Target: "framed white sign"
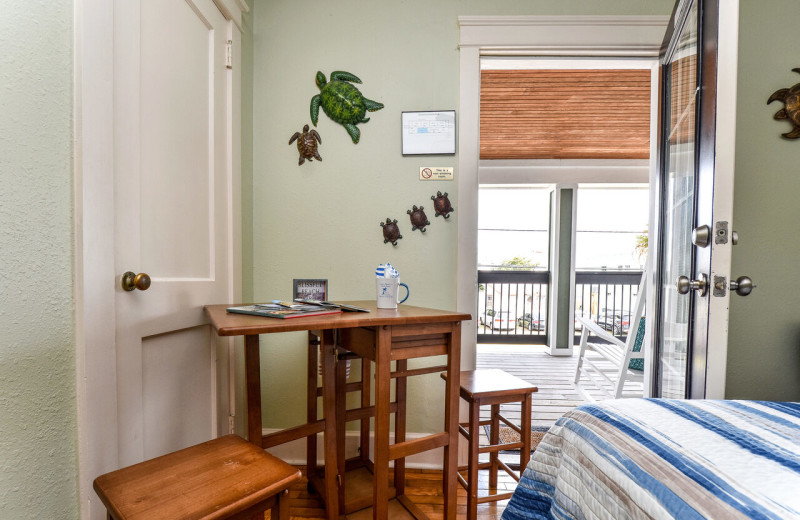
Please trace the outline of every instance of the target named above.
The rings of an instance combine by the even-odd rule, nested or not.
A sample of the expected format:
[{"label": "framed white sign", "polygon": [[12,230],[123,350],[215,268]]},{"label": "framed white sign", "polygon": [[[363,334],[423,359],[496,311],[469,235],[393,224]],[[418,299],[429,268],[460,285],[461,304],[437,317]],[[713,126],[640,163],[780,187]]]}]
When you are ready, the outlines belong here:
[{"label": "framed white sign", "polygon": [[401,112],[402,140],[402,155],[454,155],[456,150],[456,114],[454,109],[446,111]]}]

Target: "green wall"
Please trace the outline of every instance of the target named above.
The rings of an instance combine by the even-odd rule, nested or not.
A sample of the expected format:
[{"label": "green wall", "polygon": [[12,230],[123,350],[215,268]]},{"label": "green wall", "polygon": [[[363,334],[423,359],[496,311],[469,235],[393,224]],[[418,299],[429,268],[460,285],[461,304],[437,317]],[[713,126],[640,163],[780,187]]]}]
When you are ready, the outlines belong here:
[{"label": "green wall", "polygon": [[75,382],[75,344],[72,295],[72,69],[72,1],[66,0],[45,2],[3,1],[0,19],[0,175],[0,327],[0,411],[0,519],[40,518],[63,519],[78,518],[76,397]]},{"label": "green wall", "polygon": [[796,0],[771,0],[763,2],[742,1],[740,9],[736,155],[733,228],[739,233],[739,244],[733,248],[732,278],[747,274],[758,287],[747,297],[731,296],[726,397],[800,401],[800,244],[797,228],[800,223],[800,140],[786,140],[779,135],[791,129],[789,122],[773,120],[773,114],[782,107],[778,101],[767,106],[766,101],[773,91],[800,83],[800,75],[790,70],[800,65],[796,50],[800,44],[797,22],[800,11]]},{"label": "green wall", "polygon": [[[252,264],[244,266],[252,275],[254,299],[290,298],[293,278],[327,278],[332,299],[374,299],[374,267],[389,260],[412,290],[407,304],[452,309],[456,306],[456,264],[458,204],[448,223],[433,217],[430,196],[441,190],[457,201],[456,182],[419,182],[419,166],[457,166],[456,156],[403,157],[400,152],[400,111],[458,109],[459,87],[458,15],[599,15],[669,15],[673,0],[576,1],[486,0],[404,0],[381,2],[311,0],[302,4],[286,0],[256,1],[254,8],[254,42],[252,228],[245,227],[244,234],[253,233]],[[344,129],[321,113],[317,129],[323,138],[320,153],[324,161],[299,164],[296,146],[287,144],[291,135],[310,122],[309,101],[318,91],[313,78],[318,70],[328,75],[332,70],[346,70],[361,77],[364,96],[386,104],[384,109],[371,114],[371,121],[361,125],[361,143],[354,145]],[[303,382],[305,355],[303,334],[286,337],[263,337],[265,426],[278,427],[301,423],[305,418]],[[409,432],[440,431],[443,416],[442,383],[436,375],[417,377],[409,387]],[[388,217],[399,219],[403,236],[396,247],[383,243],[379,223]],[[422,203],[432,223],[425,234],[412,230],[405,210]]]}]

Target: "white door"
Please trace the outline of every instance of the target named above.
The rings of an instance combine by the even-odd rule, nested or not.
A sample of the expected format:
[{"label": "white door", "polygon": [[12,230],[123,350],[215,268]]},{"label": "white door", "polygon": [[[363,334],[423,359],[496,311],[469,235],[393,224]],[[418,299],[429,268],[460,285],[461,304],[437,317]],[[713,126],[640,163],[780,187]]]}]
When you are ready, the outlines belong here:
[{"label": "white door", "polygon": [[229,154],[229,72],[226,66],[229,24],[211,0],[122,0],[114,2],[114,159],[115,263],[118,278],[124,272],[146,273],[153,280],[148,290],[123,291],[117,278],[115,302],[116,324],[117,410],[120,467],[214,438],[217,433],[217,413],[228,414],[228,410],[217,410],[217,340],[203,314],[204,304],[232,301],[231,248],[231,158]]},{"label": "white door", "polygon": [[661,57],[661,77],[658,190],[660,207],[658,229],[659,242],[656,252],[656,290],[654,380],[654,396],[672,398],[724,398],[727,334],[732,222],[733,155],[735,131],[735,101],[736,67],[737,1],[688,0],[677,2]]}]

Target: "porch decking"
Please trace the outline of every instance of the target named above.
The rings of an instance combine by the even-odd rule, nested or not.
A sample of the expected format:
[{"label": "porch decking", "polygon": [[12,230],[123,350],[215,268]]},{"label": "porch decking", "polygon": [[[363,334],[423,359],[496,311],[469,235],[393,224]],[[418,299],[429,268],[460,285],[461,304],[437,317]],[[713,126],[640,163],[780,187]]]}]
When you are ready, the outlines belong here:
[{"label": "porch decking", "polygon": [[[575,355],[568,357],[557,357],[549,355],[549,349],[542,345],[477,344],[476,369],[494,368],[501,369],[517,377],[536,385],[539,390],[532,395],[532,426],[550,427],[567,411],[582,404],[590,402],[588,398],[600,401],[608,398],[588,377],[582,377],[578,388],[572,383],[577,365],[577,346]],[[513,422],[518,423],[520,416],[518,404],[501,405],[501,412]],[[626,384],[626,392],[642,392],[642,384]],[[488,419],[488,410],[484,413]]]}]

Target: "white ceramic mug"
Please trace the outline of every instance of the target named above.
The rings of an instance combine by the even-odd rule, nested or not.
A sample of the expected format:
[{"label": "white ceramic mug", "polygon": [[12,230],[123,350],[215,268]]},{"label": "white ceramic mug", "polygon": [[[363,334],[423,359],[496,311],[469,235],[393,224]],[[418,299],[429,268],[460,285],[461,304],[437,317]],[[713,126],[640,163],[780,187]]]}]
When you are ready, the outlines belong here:
[{"label": "white ceramic mug", "polygon": [[[399,278],[384,278],[378,277],[376,280],[376,290],[377,308],[382,309],[396,309],[398,304],[402,303],[407,300],[410,294],[410,290],[406,284],[399,281]],[[398,294],[398,286],[403,286],[406,290],[406,296],[400,301]]]}]

